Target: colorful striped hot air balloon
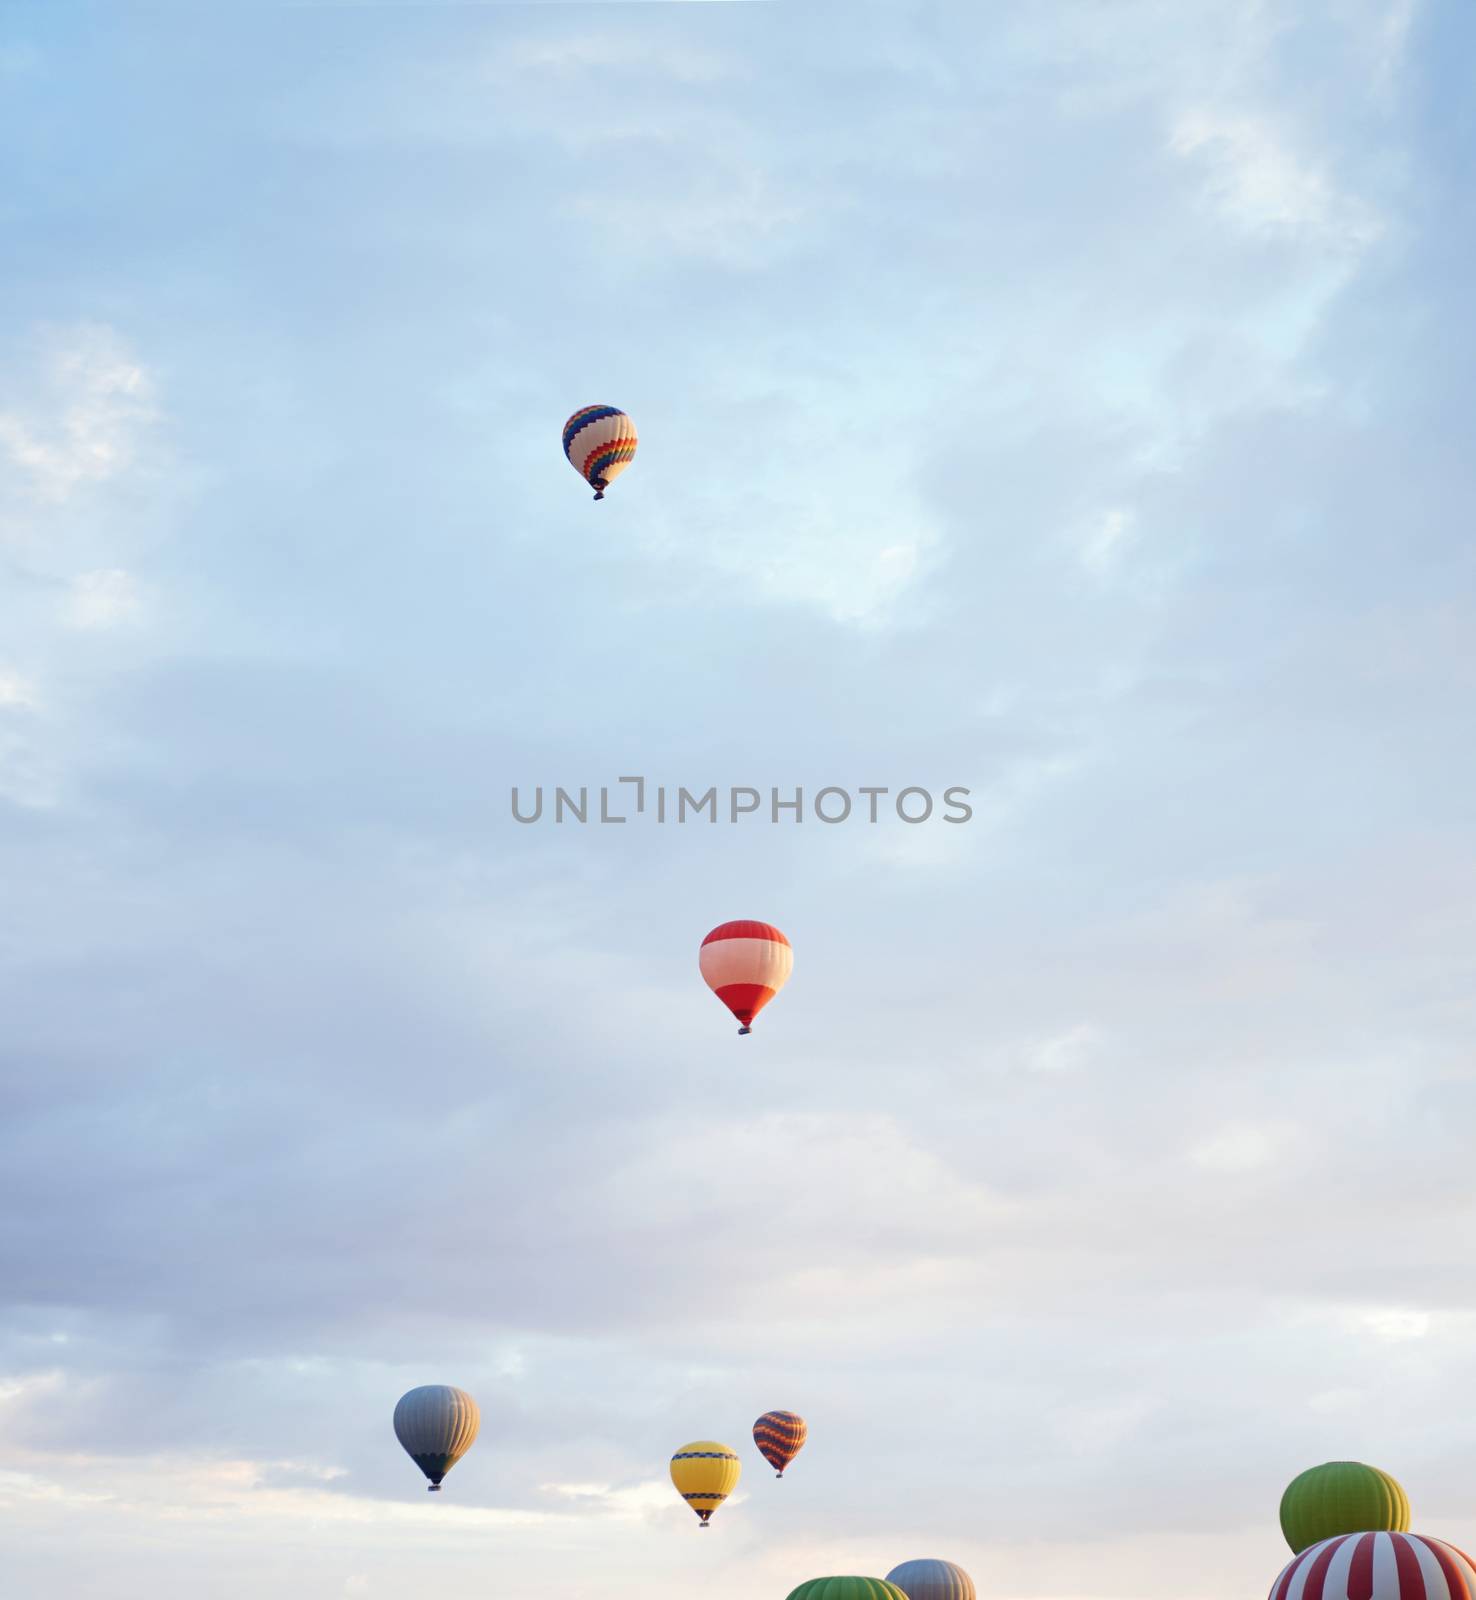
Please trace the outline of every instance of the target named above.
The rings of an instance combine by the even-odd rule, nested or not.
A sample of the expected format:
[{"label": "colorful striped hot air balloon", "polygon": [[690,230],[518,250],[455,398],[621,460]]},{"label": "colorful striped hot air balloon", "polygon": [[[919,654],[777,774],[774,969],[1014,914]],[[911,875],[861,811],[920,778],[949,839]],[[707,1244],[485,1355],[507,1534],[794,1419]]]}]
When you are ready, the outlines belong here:
[{"label": "colorful striped hot air balloon", "polygon": [[908,1600],[907,1596],[889,1581],[870,1577],[841,1576],[810,1579],[793,1590],[786,1600]]},{"label": "colorful striped hot air balloon", "polygon": [[750,1034],[753,1019],[771,1001],[790,976],[793,964],[793,952],[785,935],[773,926],[759,921],[743,920],[725,923],[712,930],[703,941],[699,954],[700,971],[707,984],[740,1022],[739,1034]]},{"label": "colorful striped hot air balloon", "polygon": [[638,441],[634,424],[626,413],[610,405],[591,405],[576,411],[563,426],[563,450],[571,464],[596,491],[594,500],[601,500],[608,485],[629,466],[635,455]]},{"label": "colorful striped hot air balloon", "polygon": [[936,1559],[918,1559],[903,1563],[887,1574],[887,1581],[902,1591],[911,1600],[976,1600],[975,1586],[969,1575],[956,1564]]},{"label": "colorful striped hot air balloon", "polygon": [[1406,1531],[1410,1522],[1409,1500],[1401,1486],[1388,1474],[1361,1462],[1329,1462],[1299,1474],[1284,1491],[1280,1506],[1280,1526],[1294,1553],[1335,1535],[1371,1531]]},{"label": "colorful striped hot air balloon", "polygon": [[394,1410],[393,1427],[399,1442],[429,1480],[430,1492],[439,1491],[443,1478],[471,1447],[477,1437],[480,1419],[477,1404],[465,1391],[450,1386],[431,1385],[413,1389],[401,1397]]},{"label": "colorful striped hot air balloon", "polygon": [[726,1446],[712,1441],[695,1441],[680,1448],[671,1459],[670,1471],[673,1484],[699,1518],[703,1527],[708,1525],[709,1518],[735,1488],[741,1474],[741,1463],[736,1453]]},{"label": "colorful striped hot air balloon", "polygon": [[1341,1535],[1319,1542],[1294,1557],[1275,1582],[1268,1600],[1476,1600],[1476,1565],[1458,1549],[1434,1538],[1400,1532],[1366,1532]]},{"label": "colorful striped hot air balloon", "polygon": [[762,1415],[753,1425],[753,1437],[760,1452],[776,1472],[776,1477],[783,1478],[784,1471],[806,1442],[807,1426],[803,1418],[792,1412],[781,1410],[771,1410]]}]

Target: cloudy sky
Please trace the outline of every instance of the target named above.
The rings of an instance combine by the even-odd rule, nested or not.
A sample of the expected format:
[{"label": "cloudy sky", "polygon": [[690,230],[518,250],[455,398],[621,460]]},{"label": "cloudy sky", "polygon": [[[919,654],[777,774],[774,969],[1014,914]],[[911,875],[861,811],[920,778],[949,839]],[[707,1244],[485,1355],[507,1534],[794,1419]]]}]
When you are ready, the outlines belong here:
[{"label": "cloudy sky", "polygon": [[[802,1579],[939,1554],[967,1565],[986,1600],[1230,1600],[1264,1591],[1284,1559],[1276,1502],[1294,1472],[1329,1457],[1372,1459],[1404,1480],[1420,1531],[1476,1541],[1475,845],[1472,99],[1467,0],[973,0],[526,5],[14,0],[0,9],[0,1188],[0,1565],[17,1600],[236,1600],[512,1593],[551,1600],[780,1600]],[[972,789],[970,823],[516,824],[510,788],[649,785]],[[696,974],[699,938],[730,917],[772,919],[795,943],[795,979],[745,1041]],[[433,1499],[389,1432],[394,1399],[418,1382],[461,1383],[481,1400],[482,1439]],[[566,414],[608,400],[636,417],[641,456],[599,507],[560,456]],[[671,1449],[698,1436],[744,1448],[743,1487],[702,1536],[666,1480]],[[746,1441],[769,1406],[805,1413],[812,1443],[780,1486]]]}]

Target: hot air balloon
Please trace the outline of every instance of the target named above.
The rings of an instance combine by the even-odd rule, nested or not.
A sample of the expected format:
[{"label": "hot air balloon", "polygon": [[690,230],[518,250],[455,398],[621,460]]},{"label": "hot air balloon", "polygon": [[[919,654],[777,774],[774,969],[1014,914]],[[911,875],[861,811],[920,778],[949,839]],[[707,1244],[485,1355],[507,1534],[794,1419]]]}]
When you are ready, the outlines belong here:
[{"label": "hot air balloon", "polygon": [[771,1410],[762,1415],[753,1426],[753,1437],[760,1452],[776,1472],[776,1477],[783,1478],[784,1471],[806,1442],[807,1426],[803,1418],[792,1412],[781,1410]]},{"label": "hot air balloon", "polygon": [[741,1473],[741,1463],[736,1453],[726,1446],[712,1441],[695,1441],[680,1448],[671,1459],[670,1471],[673,1484],[699,1518],[704,1528],[713,1513],[736,1487]]},{"label": "hot air balloon", "polygon": [[1373,1531],[1406,1531],[1410,1522],[1410,1506],[1405,1492],[1395,1479],[1378,1469],[1358,1462],[1330,1462],[1300,1473],[1285,1490],[1280,1505],[1280,1523],[1291,1550],[1299,1552],[1313,1544],[1337,1535]]},{"label": "hot air balloon", "polygon": [[635,455],[638,441],[634,424],[626,413],[610,405],[591,405],[576,411],[563,426],[563,449],[572,466],[596,490],[594,500],[601,500],[608,485],[629,466]]},{"label": "hot air balloon", "polygon": [[441,1385],[417,1387],[402,1396],[394,1409],[393,1424],[398,1441],[430,1481],[430,1492],[440,1491],[442,1479],[471,1447],[477,1437],[480,1419],[477,1404],[471,1396],[459,1388]]},{"label": "hot air balloon", "polygon": [[1377,1531],[1345,1534],[1317,1543],[1293,1558],[1274,1583],[1269,1600],[1469,1600],[1476,1595],[1476,1567],[1466,1555],[1443,1541],[1410,1533]]},{"label": "hot air balloon", "polygon": [[918,1559],[903,1563],[887,1574],[887,1581],[902,1591],[911,1600],[976,1600],[975,1586],[969,1575],[956,1564],[937,1559]]},{"label": "hot air balloon", "polygon": [[793,964],[792,948],[784,934],[768,923],[745,920],[724,923],[711,931],[700,946],[699,963],[703,979],[740,1022],[739,1034],[750,1034],[753,1019],[774,997],[790,976]]},{"label": "hot air balloon", "polygon": [[840,1576],[811,1579],[793,1589],[786,1600],[908,1600],[907,1596],[890,1581],[870,1577]]}]

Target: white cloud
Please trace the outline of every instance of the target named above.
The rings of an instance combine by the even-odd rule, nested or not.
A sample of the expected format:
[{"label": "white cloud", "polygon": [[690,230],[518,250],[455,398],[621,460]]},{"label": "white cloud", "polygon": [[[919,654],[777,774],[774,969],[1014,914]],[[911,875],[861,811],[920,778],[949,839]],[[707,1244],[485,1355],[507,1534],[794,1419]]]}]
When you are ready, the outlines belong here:
[{"label": "white cloud", "polygon": [[654,1514],[665,1514],[672,1508],[672,1488],[669,1480],[651,1479],[639,1483],[620,1486],[603,1483],[547,1483],[539,1486],[542,1492],[573,1503],[581,1516],[595,1515],[622,1520],[642,1520]]},{"label": "white cloud", "polygon": [[1382,1341],[1393,1343],[1408,1342],[1425,1338],[1431,1330],[1432,1319],[1428,1312],[1399,1308],[1381,1308],[1363,1313],[1359,1319],[1363,1328]]},{"label": "white cloud", "polygon": [[34,680],[12,670],[0,668],[0,797],[25,807],[46,808],[55,805],[59,798],[59,785],[51,756],[40,746],[38,734],[42,698]]},{"label": "white cloud", "polygon": [[[767,120],[744,115],[719,96],[755,74],[744,58],[671,42],[655,29],[605,30],[573,38],[535,37],[511,43],[449,97],[473,108],[460,126],[475,137],[505,137],[509,124],[554,148],[568,164],[563,209],[600,233],[602,252],[666,269],[683,259],[748,271],[771,264],[803,238],[811,239],[840,201],[806,168],[801,177]],[[497,97],[498,118],[487,119],[488,89]],[[747,85],[735,88],[741,104]]]},{"label": "white cloud", "polygon": [[1306,1402],[1309,1410],[1319,1414],[1332,1414],[1354,1411],[1366,1403],[1366,1394],[1360,1389],[1345,1387],[1315,1392],[1309,1395]]},{"label": "white cloud", "polygon": [[1390,0],[1383,12],[1377,27],[1376,64],[1382,84],[1385,88],[1404,60],[1414,19],[1417,13],[1419,0]]},{"label": "white cloud", "polygon": [[598,227],[605,237],[633,256],[668,260],[674,255],[740,269],[764,266],[816,221],[814,201],[792,190],[756,161],[739,159],[730,152],[718,152],[696,164],[685,181],[652,187],[643,194],[601,186],[575,197],[569,204],[573,214]]},{"label": "white cloud", "polygon": [[1336,13],[1352,35],[1355,47],[1367,63],[1375,89],[1384,100],[1389,98],[1406,58],[1411,29],[1419,8],[1419,0],[1335,0]]},{"label": "white cloud", "polygon": [[158,419],[152,377],[117,333],[105,326],[84,324],[54,333],[44,353],[39,378],[32,393],[0,410],[0,465],[8,465],[24,491],[41,504],[62,505],[85,486],[116,478],[136,464],[142,438]]},{"label": "white cloud", "polygon": [[1292,236],[1357,255],[1378,238],[1384,225],[1374,210],[1359,198],[1339,191],[1322,163],[1295,151],[1289,136],[1266,114],[1221,112],[1206,107],[1181,113],[1173,127],[1169,145],[1176,155],[1197,161],[1206,172],[1206,192],[1211,202],[1231,224],[1249,233]]},{"label": "white cloud", "polygon": [[511,43],[496,56],[490,75],[499,83],[510,86],[525,81],[528,74],[540,72],[562,77],[595,75],[606,81],[612,72],[633,70],[647,78],[664,78],[680,84],[706,86],[734,77],[738,67],[737,58],[701,48],[664,43],[653,35],[633,32],[622,33],[607,29],[563,38],[547,36],[531,37]]},{"label": "white cloud", "polygon": [[[159,412],[154,377],[116,329],[86,323],[30,331],[30,358],[0,368],[0,587],[0,636],[24,657],[25,671],[0,661],[0,797],[30,808],[57,806],[77,756],[96,749],[96,739],[78,732],[85,709],[94,639],[112,653],[107,635],[142,618],[147,593],[125,563],[168,536],[171,521],[164,504],[170,488],[158,439]],[[23,723],[9,712],[41,712],[44,681],[46,715]]]},{"label": "white cloud", "polygon": [[973,787],[969,802],[974,811],[973,821],[958,831],[969,833],[999,832],[1027,821],[1035,804],[1042,795],[1058,784],[1075,777],[1087,768],[1092,758],[1091,752],[1084,748],[1051,755],[1024,757],[1015,761],[1001,774],[987,784]]},{"label": "white cloud", "polygon": [[[913,595],[945,544],[937,520],[909,483],[910,457],[899,443],[897,461],[874,460],[818,483],[815,462],[845,461],[849,417],[827,383],[823,408],[802,419],[786,411],[771,418],[752,405],[734,404],[731,416],[713,424],[746,444],[747,453],[719,498],[674,505],[642,530],[642,551],[666,567],[682,562],[751,598],[813,607],[835,623],[866,629],[895,625],[899,608]],[[700,419],[691,426],[693,459],[704,455]]]},{"label": "white cloud", "polygon": [[1084,568],[1095,575],[1103,575],[1118,563],[1131,543],[1136,527],[1136,517],[1132,511],[1119,508],[1104,511],[1091,526],[1082,540],[1080,558]]},{"label": "white cloud", "polygon": [[0,708],[34,710],[38,705],[36,689],[32,682],[15,671],[0,668]]},{"label": "white cloud", "polygon": [[1141,1429],[1154,1410],[1153,1402],[1145,1396],[1133,1396],[1118,1402],[1094,1406],[1073,1406],[1059,1413],[1053,1420],[1054,1430],[1071,1453],[1094,1454],[1114,1449],[1124,1443]]},{"label": "white cloud", "polygon": [[1088,1023],[1079,1023],[1059,1033],[1048,1036],[1028,1046],[1024,1057],[1027,1071],[1047,1073],[1074,1072],[1088,1066],[1099,1053],[1103,1037],[1100,1029]]},{"label": "white cloud", "polygon": [[897,541],[895,524],[888,518],[867,519],[861,512],[845,527],[818,505],[789,525],[789,538],[775,542],[753,572],[764,592],[776,600],[815,603],[836,622],[866,625],[882,623],[916,576],[923,551],[934,543],[934,535],[919,530],[905,540]]},{"label": "white cloud", "polygon": [[136,580],[121,567],[86,571],[73,579],[63,610],[64,619],[69,626],[79,629],[107,629],[136,619],[141,611],[141,594]]},{"label": "white cloud", "polygon": [[1224,1173],[1238,1173],[1252,1171],[1269,1165],[1277,1159],[1292,1137],[1291,1130],[1278,1126],[1238,1124],[1222,1128],[1209,1138],[1192,1146],[1189,1152],[1190,1161],[1205,1170]]},{"label": "white cloud", "polygon": [[444,1528],[448,1511],[462,1527],[509,1528],[537,1526],[568,1514],[461,1504],[452,1509],[420,1494],[389,1503],[344,1493],[326,1486],[343,1473],[312,1464],[218,1457],[183,1452],[142,1456],[82,1453],[47,1456],[45,1470],[26,1464],[0,1469],[0,1509],[38,1501],[98,1504],[110,1502],[119,1511],[139,1520],[167,1520],[186,1507],[192,1517],[221,1522],[242,1519],[268,1525],[384,1522]]},{"label": "white cloud", "polygon": [[[868,827],[864,837],[865,858],[902,871],[939,871],[958,870],[971,860],[977,849],[977,840],[969,825],[950,825],[940,822],[943,812],[940,795],[934,794],[935,813],[927,824],[910,825],[888,818],[882,826]],[[920,806],[922,801],[912,796],[907,804]]]}]

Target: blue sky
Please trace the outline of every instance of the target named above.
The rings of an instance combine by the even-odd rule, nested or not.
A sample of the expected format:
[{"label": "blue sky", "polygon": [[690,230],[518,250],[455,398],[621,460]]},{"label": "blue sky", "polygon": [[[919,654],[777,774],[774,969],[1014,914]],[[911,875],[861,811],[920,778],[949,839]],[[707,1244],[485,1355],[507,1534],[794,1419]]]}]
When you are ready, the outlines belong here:
[{"label": "blue sky", "polygon": [[[14,1594],[90,1599],[476,1595],[777,1597],[805,1578],[939,1555],[967,1565],[987,1600],[1228,1600],[1269,1585],[1284,1557],[1275,1505],[1292,1474],[1324,1458],[1370,1458],[1405,1482],[1420,1532],[1473,1542],[1473,894],[1472,207],[1471,17],[1432,0],[1018,4],[81,5],[0,6],[0,242],[0,1541]],[[969,825],[518,826],[510,786],[605,784],[626,772],[670,785],[971,787]],[[795,978],[744,1042],[697,977],[699,939],[727,917],[772,919],[795,943]],[[483,1436],[433,1500],[389,1434],[397,1395],[439,1380],[478,1395]],[[559,455],[563,418],[599,400],[628,408],[642,433],[638,461],[598,507]],[[746,1447],[745,1483],[702,1538],[665,1479],[670,1450],[700,1436]],[[812,1442],[781,1486],[745,1445],[751,1419],[773,1405],[809,1416]]]}]

